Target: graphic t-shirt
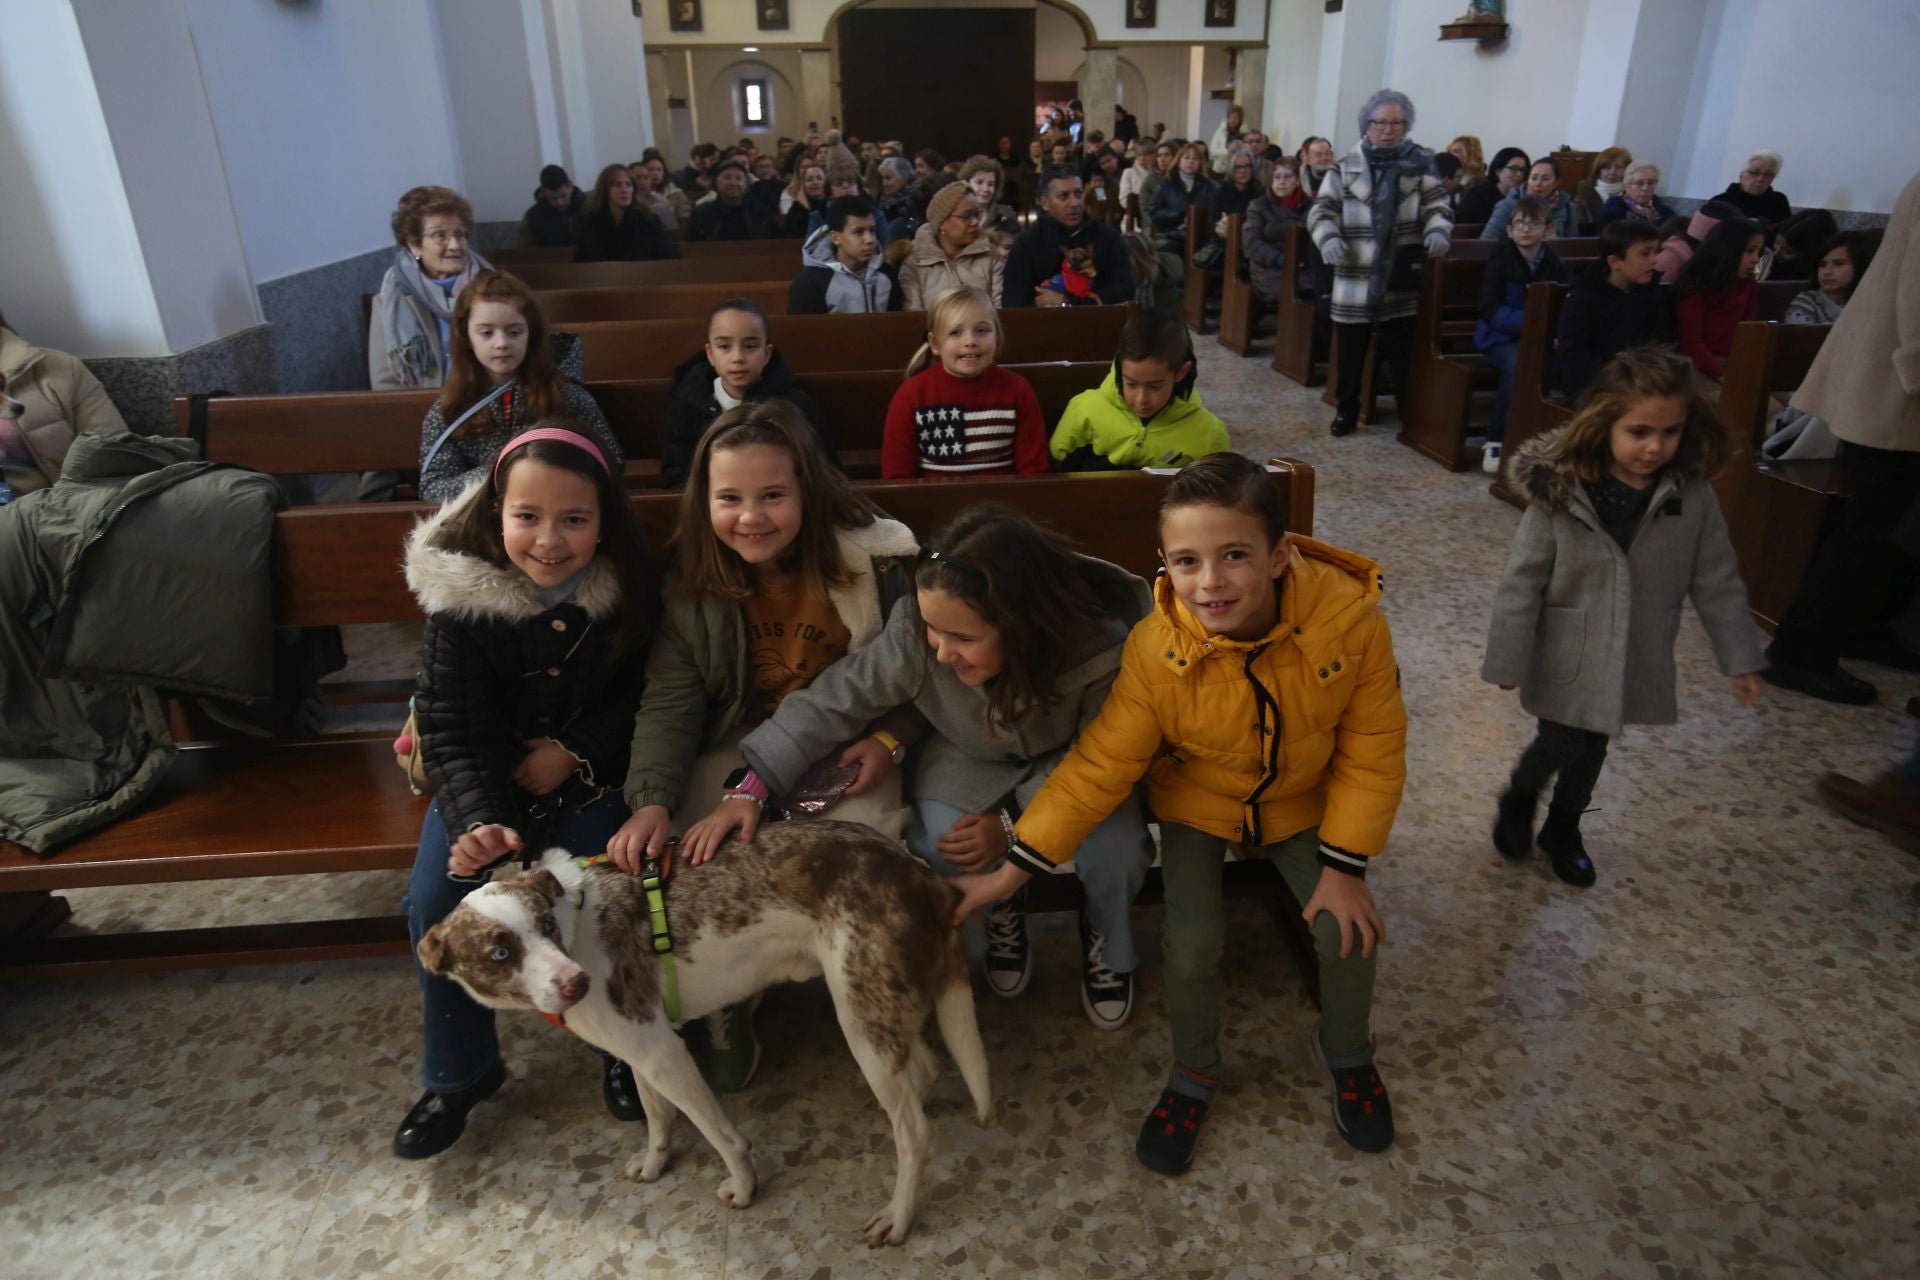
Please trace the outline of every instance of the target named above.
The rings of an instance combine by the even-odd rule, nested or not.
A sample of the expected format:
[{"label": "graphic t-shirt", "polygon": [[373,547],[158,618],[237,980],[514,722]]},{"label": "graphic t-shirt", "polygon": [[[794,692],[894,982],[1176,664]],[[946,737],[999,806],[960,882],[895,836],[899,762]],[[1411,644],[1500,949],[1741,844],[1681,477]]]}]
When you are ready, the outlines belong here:
[{"label": "graphic t-shirt", "polygon": [[798,577],[776,584],[760,584],[745,605],[752,676],[743,722],[754,726],[772,715],[783,696],[810,683],[820,672],[847,653],[851,634],[830,601],[813,598]]}]

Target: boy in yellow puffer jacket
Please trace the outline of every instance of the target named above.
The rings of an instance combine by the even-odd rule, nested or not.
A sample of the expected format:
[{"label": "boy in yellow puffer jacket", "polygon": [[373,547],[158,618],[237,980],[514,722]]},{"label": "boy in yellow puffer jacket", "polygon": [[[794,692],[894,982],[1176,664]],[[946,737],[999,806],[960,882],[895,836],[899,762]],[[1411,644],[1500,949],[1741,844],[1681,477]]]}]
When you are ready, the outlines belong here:
[{"label": "boy in yellow puffer jacket", "polygon": [[1050,452],[1068,471],[1107,470],[1183,465],[1208,454],[1225,451],[1231,447],[1225,424],[1204,406],[1194,385],[1197,374],[1190,337],[1181,318],[1154,310],[1137,310],[1125,325],[1112,368],[1098,389],[1079,393],[1069,403],[1051,437]]},{"label": "boy in yellow puffer jacket", "polygon": [[1375,948],[1385,932],[1363,877],[1390,833],[1403,788],[1406,719],[1388,624],[1379,607],[1379,566],[1365,558],[1285,531],[1278,493],[1263,468],[1234,453],[1201,458],[1172,481],[1160,505],[1159,529],[1166,570],[1156,583],[1156,609],[1133,628],[1106,704],[1022,815],[1006,863],[988,875],[958,878],[961,920],[1071,858],[1080,842],[1145,776],[1150,806],[1160,821],[1166,914],[1164,954],[1175,1063],[1168,1084],[1143,1125],[1135,1152],[1147,1167],[1169,1175],[1185,1171],[1217,1091],[1221,1064],[1217,984],[1223,925],[1221,869],[1228,841],[1257,847],[1277,864],[1312,925],[1319,959],[1323,1018],[1313,1037],[1314,1053],[1332,1079],[1335,1126],[1356,1149],[1383,1151],[1394,1139],[1390,1102],[1374,1066],[1370,1022]]}]

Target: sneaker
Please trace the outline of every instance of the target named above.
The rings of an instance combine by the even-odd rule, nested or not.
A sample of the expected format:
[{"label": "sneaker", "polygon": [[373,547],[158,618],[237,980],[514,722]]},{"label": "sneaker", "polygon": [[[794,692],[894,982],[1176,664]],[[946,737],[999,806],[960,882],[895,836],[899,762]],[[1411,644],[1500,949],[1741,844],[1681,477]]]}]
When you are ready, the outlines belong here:
[{"label": "sneaker", "polygon": [[1390,1098],[1371,1060],[1358,1066],[1335,1068],[1328,1062],[1317,1022],[1310,1030],[1313,1055],[1330,1077],[1333,1099],[1333,1114],[1336,1127],[1347,1142],[1358,1150],[1378,1153],[1393,1145],[1394,1133]]},{"label": "sneaker", "polygon": [[1502,445],[1496,442],[1488,442],[1483,449],[1482,464],[1483,471],[1488,474],[1499,474],[1502,454]]},{"label": "sneaker", "polygon": [[1526,859],[1533,849],[1535,838],[1533,822],[1537,806],[1537,796],[1508,790],[1499,797],[1497,818],[1493,833],[1493,843],[1500,854],[1511,860],[1518,861]]},{"label": "sneaker", "polygon": [[1078,920],[1083,954],[1083,967],[1081,991],[1083,1007],[1092,1024],[1103,1030],[1117,1030],[1129,1020],[1133,1006],[1133,981],[1131,973],[1118,973],[1107,966],[1103,959],[1104,935],[1094,928],[1083,909]]},{"label": "sneaker", "polygon": [[1537,836],[1539,848],[1549,855],[1554,872],[1558,878],[1575,887],[1590,887],[1596,882],[1597,872],[1585,848],[1579,829],[1579,813],[1568,816],[1551,809]]},{"label": "sneaker", "polygon": [[1145,1119],[1136,1143],[1136,1156],[1143,1165],[1155,1172],[1171,1176],[1183,1175],[1192,1165],[1200,1129],[1210,1113],[1210,1103],[1168,1088]]},{"label": "sneaker", "polygon": [[754,1077],[761,1059],[761,1048],[753,1029],[753,1018],[762,998],[757,994],[749,1000],[741,1001],[705,1018],[706,1042],[700,1063],[703,1075],[715,1091],[725,1093],[743,1090]]},{"label": "sneaker", "polygon": [[993,993],[1004,998],[1017,997],[1027,989],[1032,975],[1032,957],[1025,916],[1017,901],[997,905],[985,914],[987,980]]}]

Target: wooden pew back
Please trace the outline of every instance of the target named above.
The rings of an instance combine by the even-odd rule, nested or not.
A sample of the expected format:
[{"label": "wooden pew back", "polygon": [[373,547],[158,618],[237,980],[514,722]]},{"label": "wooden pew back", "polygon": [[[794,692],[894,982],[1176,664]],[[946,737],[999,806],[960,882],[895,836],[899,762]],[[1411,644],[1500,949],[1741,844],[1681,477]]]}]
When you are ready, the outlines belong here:
[{"label": "wooden pew back", "polygon": [[741,281],[791,280],[801,267],[801,242],[797,240],[771,241],[786,248],[784,255],[750,254],[659,260],[585,263],[568,262],[526,263],[515,273],[534,291],[648,288],[671,284],[704,284]]},{"label": "wooden pew back", "polygon": [[704,321],[715,303],[741,296],[752,301],[770,316],[786,315],[789,286],[800,265],[796,260],[791,271],[769,279],[769,272],[761,271],[756,279],[674,283],[637,287],[596,287],[537,291],[535,295],[549,326],[572,329],[583,323],[687,318],[701,321],[704,340]]}]

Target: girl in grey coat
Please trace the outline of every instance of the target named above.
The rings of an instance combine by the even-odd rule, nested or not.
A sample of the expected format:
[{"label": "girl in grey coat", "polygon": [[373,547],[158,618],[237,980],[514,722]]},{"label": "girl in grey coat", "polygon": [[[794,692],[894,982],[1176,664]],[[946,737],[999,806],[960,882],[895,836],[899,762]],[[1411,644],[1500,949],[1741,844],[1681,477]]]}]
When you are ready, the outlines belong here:
[{"label": "girl in grey coat", "polygon": [[1538,840],[1562,880],[1584,887],[1596,879],[1577,827],[1604,762],[1609,738],[1628,723],[1664,724],[1676,721],[1674,646],[1682,601],[1690,595],[1741,706],[1758,697],[1762,645],[1710,478],[1725,457],[1724,430],[1715,411],[1694,392],[1689,362],[1668,349],[1639,349],[1619,356],[1600,371],[1584,408],[1567,426],[1524,444],[1510,460],[1510,473],[1528,502],[1494,606],[1482,678],[1506,688],[1520,688],[1522,707],[1540,719],[1539,734],[1523,755],[1500,802],[1493,843],[1509,859],[1524,859],[1534,844],[1533,820],[1539,795],[1556,773],[1559,777]]},{"label": "girl in grey coat", "polygon": [[[1106,701],[1128,633],[1152,606],[1145,582],[1111,564],[1074,554],[1018,512],[993,504],[971,507],[929,542],[917,563],[914,592],[894,606],[883,634],[783,700],[774,715],[741,740],[741,753],[773,794],[780,794],[812,764],[891,709],[911,706],[929,728],[911,748],[908,789],[915,814],[905,837],[910,851],[944,875],[990,869],[1004,855],[1012,823]],[[1154,856],[1142,808],[1132,799],[1099,826],[1074,859],[1088,901],[1080,923],[1083,957],[1083,1007],[1097,1028],[1118,1028],[1132,1008],[1131,972],[1138,963],[1128,912]],[[985,949],[989,986],[1010,998],[1025,990],[1032,968],[1023,916],[1005,905],[986,915],[983,933],[972,936],[976,954]]]}]

